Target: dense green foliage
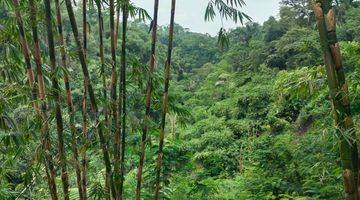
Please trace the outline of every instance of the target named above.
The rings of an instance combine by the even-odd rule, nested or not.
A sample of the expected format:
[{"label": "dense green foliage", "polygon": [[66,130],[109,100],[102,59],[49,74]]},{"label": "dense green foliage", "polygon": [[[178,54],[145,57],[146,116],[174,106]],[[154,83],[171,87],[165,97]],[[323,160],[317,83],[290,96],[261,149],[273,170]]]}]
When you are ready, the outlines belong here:
[{"label": "dense green foliage", "polygon": [[[320,47],[312,13],[305,4],[305,15],[296,7],[283,1],[279,19],[271,17],[262,25],[250,22],[229,32],[229,48],[222,50],[217,45],[217,38],[203,34],[191,32],[179,25],[175,26],[174,46],[169,98],[170,104],[166,124],[163,176],[164,185],[163,192],[164,199],[343,199],[343,187],[337,137],[334,126]],[[14,199],[18,198],[49,199],[43,167],[40,163],[43,158],[39,141],[39,130],[41,123],[28,100],[29,89],[26,83],[23,59],[20,52],[16,24],[11,8],[3,4],[0,9],[0,199]],[[147,25],[136,20],[129,24],[128,39],[128,61],[127,78],[128,86],[127,107],[128,111],[125,192],[126,199],[133,199],[136,185],[136,173],[144,108],[147,66],[150,55],[150,36]],[[352,109],[356,130],[360,129],[360,8],[355,4],[344,9],[339,30],[343,58],[349,84]],[[167,27],[159,27],[156,73],[154,77],[154,92],[151,112],[152,118],[143,177],[143,199],[152,199],[153,190],[161,101],[163,67],[165,60],[167,40]],[[77,129],[81,136],[81,101],[83,92],[81,70],[75,55],[75,47],[68,18],[64,16],[64,24],[67,52],[70,57],[70,69],[50,74],[45,41],[42,45],[46,82],[49,86],[50,77],[54,76],[60,80],[65,72],[70,75],[76,112]],[[89,159],[89,199],[103,199],[105,170],[95,130],[97,124],[90,120],[89,137],[92,142],[87,152]],[[95,8],[89,7],[89,26],[88,63],[96,94],[100,97],[102,89],[98,55],[97,21]],[[72,198],[77,199],[76,179],[72,165],[70,145],[71,135],[67,122],[69,117],[63,110],[65,125],[65,140],[68,156]],[[111,72],[109,20],[108,14],[104,11],[106,61],[107,65],[105,73],[109,85]],[[54,113],[50,113],[51,134],[52,140],[56,141]],[[100,108],[110,104],[108,99],[100,99]],[[105,127],[108,140],[112,142],[110,127]],[[27,4],[23,3],[21,8],[27,16]],[[43,21],[39,21],[39,28],[45,31]],[[50,94],[49,106],[53,107],[52,98]],[[53,142],[53,154],[58,153]],[[61,181],[59,175],[57,181],[59,189]],[[79,138],[80,152],[83,141]],[[78,9],[78,22],[82,21]],[[51,92],[51,88],[47,86],[47,92]],[[30,22],[25,21],[27,29]],[[360,137],[357,130],[357,142]]]}]

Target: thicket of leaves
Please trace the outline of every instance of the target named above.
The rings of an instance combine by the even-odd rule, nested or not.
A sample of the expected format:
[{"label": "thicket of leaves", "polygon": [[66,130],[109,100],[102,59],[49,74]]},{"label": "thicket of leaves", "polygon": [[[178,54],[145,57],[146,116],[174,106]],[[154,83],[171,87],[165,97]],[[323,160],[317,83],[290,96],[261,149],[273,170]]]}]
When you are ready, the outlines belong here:
[{"label": "thicket of leaves", "polygon": [[[190,125],[181,129],[180,134],[184,144],[190,153],[189,163],[184,172],[173,175],[168,186],[170,199],[310,199],[343,199],[343,187],[336,132],[333,123],[326,79],[318,37],[313,20],[306,24],[307,16],[300,17],[300,8],[285,3],[280,11],[280,19],[271,18],[262,25],[250,22],[244,27],[229,31],[230,46],[222,55],[218,62],[209,62],[184,78],[176,87],[185,91],[180,101],[192,110],[192,119]],[[342,18],[342,23],[338,32],[341,38],[342,54],[350,87],[352,110],[356,124],[360,121],[359,104],[359,49],[360,45],[357,34],[352,31],[350,40],[341,36],[351,33],[347,30],[359,28],[355,21],[359,8],[351,7]],[[311,9],[307,15],[312,19]],[[302,9],[308,9],[307,4]],[[360,138],[358,133],[356,140]]]}]

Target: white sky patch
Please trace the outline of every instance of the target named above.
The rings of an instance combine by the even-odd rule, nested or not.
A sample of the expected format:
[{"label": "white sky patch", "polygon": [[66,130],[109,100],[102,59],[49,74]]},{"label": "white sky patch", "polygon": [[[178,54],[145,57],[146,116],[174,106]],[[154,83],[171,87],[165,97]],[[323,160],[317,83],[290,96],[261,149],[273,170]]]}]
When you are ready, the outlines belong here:
[{"label": "white sky patch", "polygon": [[[205,10],[209,0],[177,0],[176,10],[175,17],[175,22],[179,24],[185,28],[189,28],[192,32],[208,33],[212,35],[216,35],[219,30],[221,26],[221,21],[219,17],[215,18],[213,22],[204,22],[204,16]],[[279,8],[279,4],[280,0],[245,0],[246,4],[242,11],[250,16],[254,22],[262,23],[267,20],[271,16],[277,16]],[[159,25],[165,25],[169,24],[171,0],[160,0],[159,11]],[[150,16],[152,16],[154,4],[153,0],[133,0],[134,4],[147,10]],[[224,28],[233,28],[241,25],[240,23],[236,24],[230,21],[224,20]]]}]

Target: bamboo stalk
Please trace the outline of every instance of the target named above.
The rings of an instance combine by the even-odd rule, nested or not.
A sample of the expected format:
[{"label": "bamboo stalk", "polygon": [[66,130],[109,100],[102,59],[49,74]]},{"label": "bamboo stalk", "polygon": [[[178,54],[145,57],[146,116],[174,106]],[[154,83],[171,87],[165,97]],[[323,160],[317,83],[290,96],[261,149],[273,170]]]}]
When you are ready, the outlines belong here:
[{"label": "bamboo stalk", "polygon": [[83,199],[87,199],[87,174],[88,164],[87,166],[88,161],[86,153],[86,150],[88,146],[88,132],[87,128],[88,124],[87,113],[87,89],[88,88],[84,87],[82,103],[82,114],[83,118],[82,131],[83,145],[82,154],[81,175],[82,187]]},{"label": "bamboo stalk", "polygon": [[[52,81],[52,86],[54,90],[53,93],[55,100],[55,114],[57,130],[58,140],[58,147],[60,159],[61,173],[62,184],[63,186],[64,199],[67,200],[69,199],[69,181],[67,171],[67,165],[65,148],[64,144],[63,127],[63,122],[61,110],[60,97],[60,88],[57,79],[54,74],[53,74]],[[53,73],[56,72],[57,68],[56,64],[55,47],[52,28],[51,19],[51,4],[50,0],[44,0],[45,8],[45,21],[47,29],[47,33],[49,49],[50,65]]]},{"label": "bamboo stalk", "polygon": [[102,123],[99,119],[99,113],[97,104],[90,78],[88,70],[83,47],[80,40],[78,31],[74,12],[72,7],[71,0],[65,0],[66,5],[71,25],[77,48],[77,52],[81,65],[82,70],[84,77],[84,84],[86,85],[87,91],[91,105],[92,110],[96,119],[96,124],[98,125],[97,129],[99,137],[101,147],[103,155],[104,162],[106,170],[106,175],[110,183],[111,192],[114,196],[115,192],[115,189],[112,177],[112,171],[109,153],[108,146],[105,139],[102,128]]},{"label": "bamboo stalk", "polygon": [[85,54],[86,57],[87,47],[87,13],[86,8],[87,4],[87,0],[83,0],[82,8],[83,12],[82,13],[83,19],[82,23],[83,21],[83,46]]},{"label": "bamboo stalk", "polygon": [[[101,6],[100,1],[95,1],[96,3],[98,14],[99,32],[99,53],[101,68],[100,66],[102,77],[102,94],[105,100],[107,100],[107,88],[106,83],[105,64],[104,50],[103,37],[104,28],[103,23],[103,17],[102,10]],[[108,122],[108,118],[107,109],[105,106],[104,111],[105,117],[105,121]]]},{"label": "bamboo stalk", "polygon": [[116,199],[120,199],[120,144],[121,136],[119,123],[118,118],[118,111],[117,92],[116,87],[118,79],[118,76],[116,68],[116,35],[114,15],[115,15],[115,8],[114,0],[109,0],[110,18],[110,24],[111,46],[111,56],[112,60],[111,64],[112,68],[111,79],[111,104],[112,120],[112,124],[115,128],[114,137],[114,183],[116,187]]},{"label": "bamboo stalk", "polygon": [[317,21],[317,25],[320,37],[320,42],[323,50],[329,88],[335,122],[338,131],[340,136],[340,156],[342,164],[345,194],[345,199],[350,200],[359,199],[358,182],[358,153],[356,139],[347,140],[349,136],[355,138],[354,127],[350,110],[350,105],[348,97],[348,91],[341,60],[340,49],[337,42],[336,33],[335,13],[329,0],[316,0],[314,6],[314,11]]},{"label": "bamboo stalk", "polygon": [[57,199],[57,192],[55,180],[56,176],[54,167],[53,163],[53,159],[50,154],[51,148],[51,143],[49,135],[49,126],[48,122],[47,109],[44,78],[43,76],[41,54],[39,42],[36,18],[36,6],[33,0],[29,0],[29,4],[30,16],[32,31],[32,35],[34,43],[34,58],[36,66],[37,73],[38,85],[39,98],[41,102],[41,108],[40,115],[42,119],[43,123],[41,130],[41,135],[42,147],[44,151],[45,157],[45,170],[47,177],[48,185],[52,200]]},{"label": "bamboo stalk", "polygon": [[115,31],[116,29],[115,40],[116,40],[115,43],[115,49],[117,49],[118,43],[118,35],[119,31],[120,17],[120,5],[117,5],[121,2],[119,1],[117,1],[116,17],[116,22]]},{"label": "bamboo stalk", "polygon": [[[99,30],[99,52],[100,62],[101,66],[100,67],[102,78],[102,94],[105,101],[108,101],[107,92],[106,78],[105,65],[104,51],[103,36],[104,28],[103,21],[102,6],[100,1],[95,1],[97,9],[98,16]],[[110,200],[111,196],[110,192],[109,181],[110,181],[108,176],[106,176],[105,192],[105,196],[106,200]],[[106,126],[109,126],[108,110],[107,106],[104,106],[103,111],[103,112],[105,116],[105,122]]]},{"label": "bamboo stalk", "polygon": [[[86,153],[88,144],[88,133],[87,128],[88,124],[87,120],[87,93],[88,87],[87,89],[87,85],[84,81],[84,91],[82,103],[82,115],[83,119],[82,128],[83,148],[81,152],[81,173],[82,188],[83,198],[87,200],[87,174],[88,162]],[[86,6],[87,8],[87,0],[83,0],[82,3],[82,14],[83,20],[82,18],[83,30],[83,47],[85,59],[85,63],[87,60],[87,11]]]},{"label": "bamboo stalk", "polygon": [[152,30],[151,48],[150,65],[148,78],[146,92],[146,106],[144,119],[143,126],[141,142],[140,151],[140,156],[138,169],[137,174],[136,200],[140,200],[141,196],[141,190],[142,176],[145,154],[146,143],[148,131],[148,124],[150,120],[150,115],[151,99],[153,83],[153,77],[155,66],[155,60],[157,33],[157,24],[158,14],[159,0],[154,0],[154,14],[152,24],[151,26]]},{"label": "bamboo stalk", "polygon": [[156,168],[156,185],[154,198],[155,200],[159,199],[160,185],[160,178],[163,159],[163,153],[164,139],[165,131],[166,115],[168,111],[168,93],[169,87],[170,71],[173,41],[174,24],[175,8],[176,0],[172,0],[171,7],[170,23],[169,30],[169,40],[168,45],[167,58],[164,69],[164,87],[163,98],[161,116],[160,132],[159,141],[159,149]]},{"label": "bamboo stalk", "polygon": [[[82,184],[81,175],[81,171],[79,159],[79,154],[77,146],[77,139],[76,134],[77,136],[75,125],[75,112],[72,97],[72,91],[70,85],[70,80],[69,76],[66,72],[64,75],[64,81],[66,93],[66,98],[69,117],[70,115],[69,125],[72,137],[71,139],[71,143],[73,154],[74,164],[78,189],[79,196],[80,200],[83,200],[84,198],[82,187],[81,182]],[[59,36],[58,38],[58,42],[60,46],[61,58],[61,64],[64,68],[68,68],[66,55],[62,24],[62,19],[60,5],[59,0],[55,0],[56,15],[57,23],[57,27]]]},{"label": "bamboo stalk", "polygon": [[28,44],[25,33],[24,24],[23,26],[23,21],[19,8],[19,4],[18,0],[13,0],[13,3],[15,8],[15,12],[17,23],[19,29],[20,41],[21,46],[23,55],[25,60],[28,83],[28,84],[31,89],[31,95],[32,105],[36,112],[39,113],[39,109],[38,105],[36,101],[36,91],[34,85],[35,79],[34,81],[34,76],[33,71],[31,67],[31,62]]},{"label": "bamboo stalk", "polygon": [[124,181],[125,167],[126,135],[126,114],[127,116],[126,109],[126,40],[127,34],[128,12],[128,1],[125,1],[123,5],[122,6],[123,14],[122,19],[123,17],[122,24],[122,36],[121,59],[120,80],[119,92],[120,92],[119,104],[119,108],[121,115],[121,148],[120,181],[120,199],[123,199],[123,187]]}]

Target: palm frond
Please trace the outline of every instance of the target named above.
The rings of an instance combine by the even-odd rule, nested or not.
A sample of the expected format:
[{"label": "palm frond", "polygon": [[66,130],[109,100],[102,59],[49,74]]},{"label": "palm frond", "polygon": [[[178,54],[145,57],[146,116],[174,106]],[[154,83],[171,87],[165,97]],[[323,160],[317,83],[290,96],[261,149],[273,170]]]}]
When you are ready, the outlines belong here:
[{"label": "palm frond", "polygon": [[217,11],[221,18],[223,18],[234,21],[236,23],[241,22],[239,23],[243,24],[245,19],[246,19],[251,22],[251,17],[240,10],[242,8],[246,5],[244,1],[245,0],[210,0],[205,11],[205,21],[212,21],[216,18],[216,13]]}]

